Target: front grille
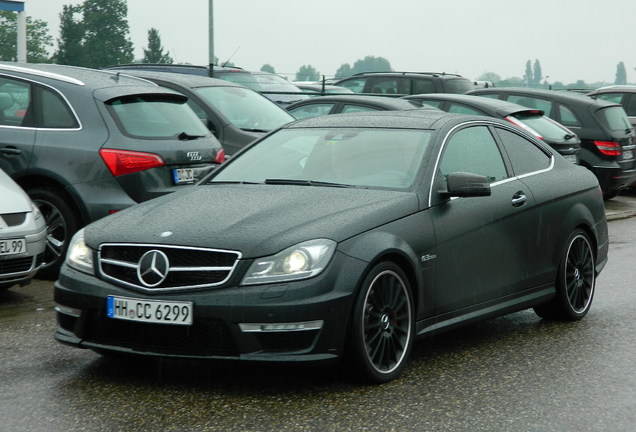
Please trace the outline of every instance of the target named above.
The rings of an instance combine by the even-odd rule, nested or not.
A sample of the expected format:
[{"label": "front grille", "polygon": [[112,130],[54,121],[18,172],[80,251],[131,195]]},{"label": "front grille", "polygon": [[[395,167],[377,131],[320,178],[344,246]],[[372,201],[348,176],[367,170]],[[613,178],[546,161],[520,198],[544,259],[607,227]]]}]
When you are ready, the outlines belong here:
[{"label": "front grille", "polygon": [[131,322],[106,317],[104,311],[104,316],[94,315],[86,321],[85,336],[85,341],[103,345],[111,345],[151,353],[169,355],[196,356],[237,356],[237,350],[229,331],[222,321],[205,319],[196,321],[190,326],[184,326]]},{"label": "front grille", "polygon": [[34,257],[21,257],[23,258],[0,259],[0,276],[5,276],[20,273],[24,273],[30,271],[33,267]]},{"label": "front grille", "polygon": [[238,252],[222,250],[162,245],[128,244],[102,244],[99,250],[98,257],[100,273],[104,278],[130,287],[134,287],[146,291],[166,291],[179,289],[211,287],[221,285],[229,279],[242,255]]}]

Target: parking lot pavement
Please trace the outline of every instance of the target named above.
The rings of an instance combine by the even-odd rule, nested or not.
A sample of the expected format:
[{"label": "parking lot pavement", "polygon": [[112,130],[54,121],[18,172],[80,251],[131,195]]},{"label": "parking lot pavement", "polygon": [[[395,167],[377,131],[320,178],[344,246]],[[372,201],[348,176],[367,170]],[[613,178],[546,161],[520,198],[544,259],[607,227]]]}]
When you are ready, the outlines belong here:
[{"label": "parking lot pavement", "polygon": [[619,196],[605,202],[606,215],[608,221],[621,219],[636,216],[636,191],[630,190],[622,192]]}]

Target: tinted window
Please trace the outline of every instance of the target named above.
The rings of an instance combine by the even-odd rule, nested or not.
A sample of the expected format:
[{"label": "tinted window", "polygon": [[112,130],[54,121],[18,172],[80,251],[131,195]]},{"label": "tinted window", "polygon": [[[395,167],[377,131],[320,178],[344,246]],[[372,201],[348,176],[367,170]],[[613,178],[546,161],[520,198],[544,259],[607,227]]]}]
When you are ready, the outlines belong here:
[{"label": "tinted window", "polygon": [[32,96],[32,86],[21,81],[3,78],[0,78],[0,125],[17,126],[27,126],[27,124],[23,124]]},{"label": "tinted window", "polygon": [[566,141],[566,136],[570,136],[570,131],[561,126],[560,124],[549,118],[542,115],[517,113],[512,116],[518,121],[513,121],[513,123],[517,124],[528,131],[533,134],[537,133],[540,138],[546,139],[552,141]]},{"label": "tinted window", "polygon": [[338,85],[346,88],[356,93],[361,93],[363,92],[366,79],[351,79],[338,84]]},{"label": "tinted window", "polygon": [[44,128],[75,128],[79,126],[75,118],[67,105],[59,95],[47,89],[41,89],[42,119],[40,126]]},{"label": "tinted window", "polygon": [[429,79],[420,79],[418,78],[413,80],[413,89],[412,94],[431,93],[435,93],[436,91],[435,85],[433,81]]},{"label": "tinted window", "polygon": [[121,97],[108,103],[109,109],[123,131],[128,135],[141,138],[175,138],[182,133],[192,136],[209,136],[210,133],[197,116],[183,100],[179,100],[164,98],[159,98],[147,95]]},{"label": "tinted window", "polygon": [[[573,111],[563,105],[558,106],[560,123],[565,126],[572,127],[581,127],[582,123],[574,113]],[[549,111],[543,111],[549,114]]]},{"label": "tinted window", "polygon": [[369,79],[368,90],[364,90],[371,93],[384,94],[409,94],[406,88],[405,80],[401,78],[385,77],[374,77]]},{"label": "tinted window", "polygon": [[440,166],[440,170],[445,177],[454,172],[467,172],[486,176],[492,182],[503,180],[508,177],[506,169],[498,145],[487,127],[483,126],[475,126],[460,130],[451,137],[446,145]]},{"label": "tinted window", "polygon": [[539,98],[527,96],[510,94],[507,99],[510,102],[518,104],[527,107],[541,110],[548,115],[551,111],[552,103],[547,100]]},{"label": "tinted window", "polygon": [[594,97],[611,102],[619,104],[621,103],[623,95],[619,93],[603,93],[595,96]]},{"label": "tinted window", "polygon": [[341,112],[344,113],[360,112],[373,111],[377,111],[381,109],[377,108],[368,106],[350,105],[344,105]]},{"label": "tinted window", "polygon": [[479,110],[473,108],[462,104],[452,103],[450,103],[450,104],[447,111],[451,113],[465,114],[478,115],[485,115],[484,113]]},{"label": "tinted window", "polygon": [[636,95],[630,95],[630,96],[627,103],[625,107],[626,112],[628,116],[636,116]]},{"label": "tinted window", "polygon": [[411,101],[418,102],[418,104],[423,104],[434,107],[440,109],[440,108],[443,103],[443,101],[438,100],[420,99],[416,99],[418,100],[413,100]]},{"label": "tinted window", "polygon": [[474,89],[474,83],[467,79],[460,78],[456,79],[452,79],[444,80],[445,92],[450,93],[454,93],[461,94]]},{"label": "tinted window", "polygon": [[522,175],[546,169],[550,166],[551,159],[549,155],[539,148],[532,142],[521,136],[508,130],[497,128],[497,132],[501,138],[512,165],[515,175]]},{"label": "tinted window", "polygon": [[290,110],[289,111],[296,119],[300,119],[310,117],[312,117],[329,114],[334,105],[333,103],[323,103],[319,104],[313,104],[301,106]]},{"label": "tinted window", "polygon": [[613,131],[625,131],[628,129],[633,128],[623,108],[621,107],[610,107],[600,110],[601,118],[608,127]]}]

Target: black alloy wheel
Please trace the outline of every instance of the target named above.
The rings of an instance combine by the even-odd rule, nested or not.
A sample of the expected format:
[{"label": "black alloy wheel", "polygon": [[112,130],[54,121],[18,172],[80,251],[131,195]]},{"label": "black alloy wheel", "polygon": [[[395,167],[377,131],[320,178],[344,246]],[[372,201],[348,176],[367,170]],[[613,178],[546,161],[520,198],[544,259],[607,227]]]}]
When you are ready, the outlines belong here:
[{"label": "black alloy wheel", "polygon": [[37,206],[45,219],[47,226],[47,235],[46,248],[44,254],[43,267],[38,271],[37,278],[46,279],[52,280],[56,279],[59,273],[59,269],[65,257],[69,242],[72,236],[79,228],[79,224],[78,219],[70,205],[54,190],[49,188],[34,188],[27,191],[32,200]]},{"label": "black alloy wheel", "polygon": [[583,230],[577,229],[571,235],[568,241],[566,251],[561,261],[556,282],[557,293],[555,298],[534,308],[535,312],[543,318],[548,318],[571,321],[578,320],[584,317],[590,309],[595,289],[596,276],[594,254],[589,238]]},{"label": "black alloy wheel", "polygon": [[351,360],[355,369],[365,381],[383,383],[395,379],[403,369],[411,350],[414,334],[414,309],[411,291],[408,280],[400,267],[390,261],[376,265],[366,276],[356,301],[352,326],[352,345]]}]

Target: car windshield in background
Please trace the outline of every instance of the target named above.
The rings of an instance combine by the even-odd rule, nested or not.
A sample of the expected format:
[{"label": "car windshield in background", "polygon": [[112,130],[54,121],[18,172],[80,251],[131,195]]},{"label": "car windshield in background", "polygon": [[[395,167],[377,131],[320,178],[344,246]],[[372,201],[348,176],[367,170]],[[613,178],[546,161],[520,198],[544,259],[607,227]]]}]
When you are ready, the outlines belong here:
[{"label": "car windshield in background", "polygon": [[130,136],[140,138],[169,138],[192,139],[211,135],[210,133],[193,111],[189,108],[184,99],[158,98],[154,96],[137,95],[111,100],[108,104],[110,110],[123,132]]},{"label": "car windshield in background", "polygon": [[603,118],[609,128],[613,131],[623,131],[633,128],[623,108],[621,107],[615,106],[613,107],[605,108],[601,111],[602,115],[601,118]]},{"label": "car windshield in background", "polygon": [[298,93],[301,91],[298,88],[283,78],[272,74],[257,74],[235,73],[225,73],[218,76],[219,78],[245,86],[259,92],[291,92]]},{"label": "car windshield in background", "polygon": [[227,118],[229,122],[241,129],[251,131],[261,131],[268,132],[294,120],[294,118],[284,110],[280,109],[271,101],[252,91],[238,87],[222,87],[201,87],[194,89],[198,95],[220,111]]},{"label": "car windshield in background", "polygon": [[307,185],[321,185],[328,184],[353,186],[407,189],[412,186],[420,167],[424,153],[429,144],[430,132],[422,130],[374,129],[295,129],[282,130],[266,138],[230,162],[211,178],[210,182],[277,183]]},{"label": "car windshield in background", "polygon": [[549,118],[542,115],[531,114],[527,115],[523,114],[516,114],[512,116],[519,120],[522,124],[514,122],[526,130],[525,126],[531,128],[534,135],[534,131],[539,134],[541,138],[552,141],[557,141],[557,142],[566,140],[575,136],[575,134]]}]

